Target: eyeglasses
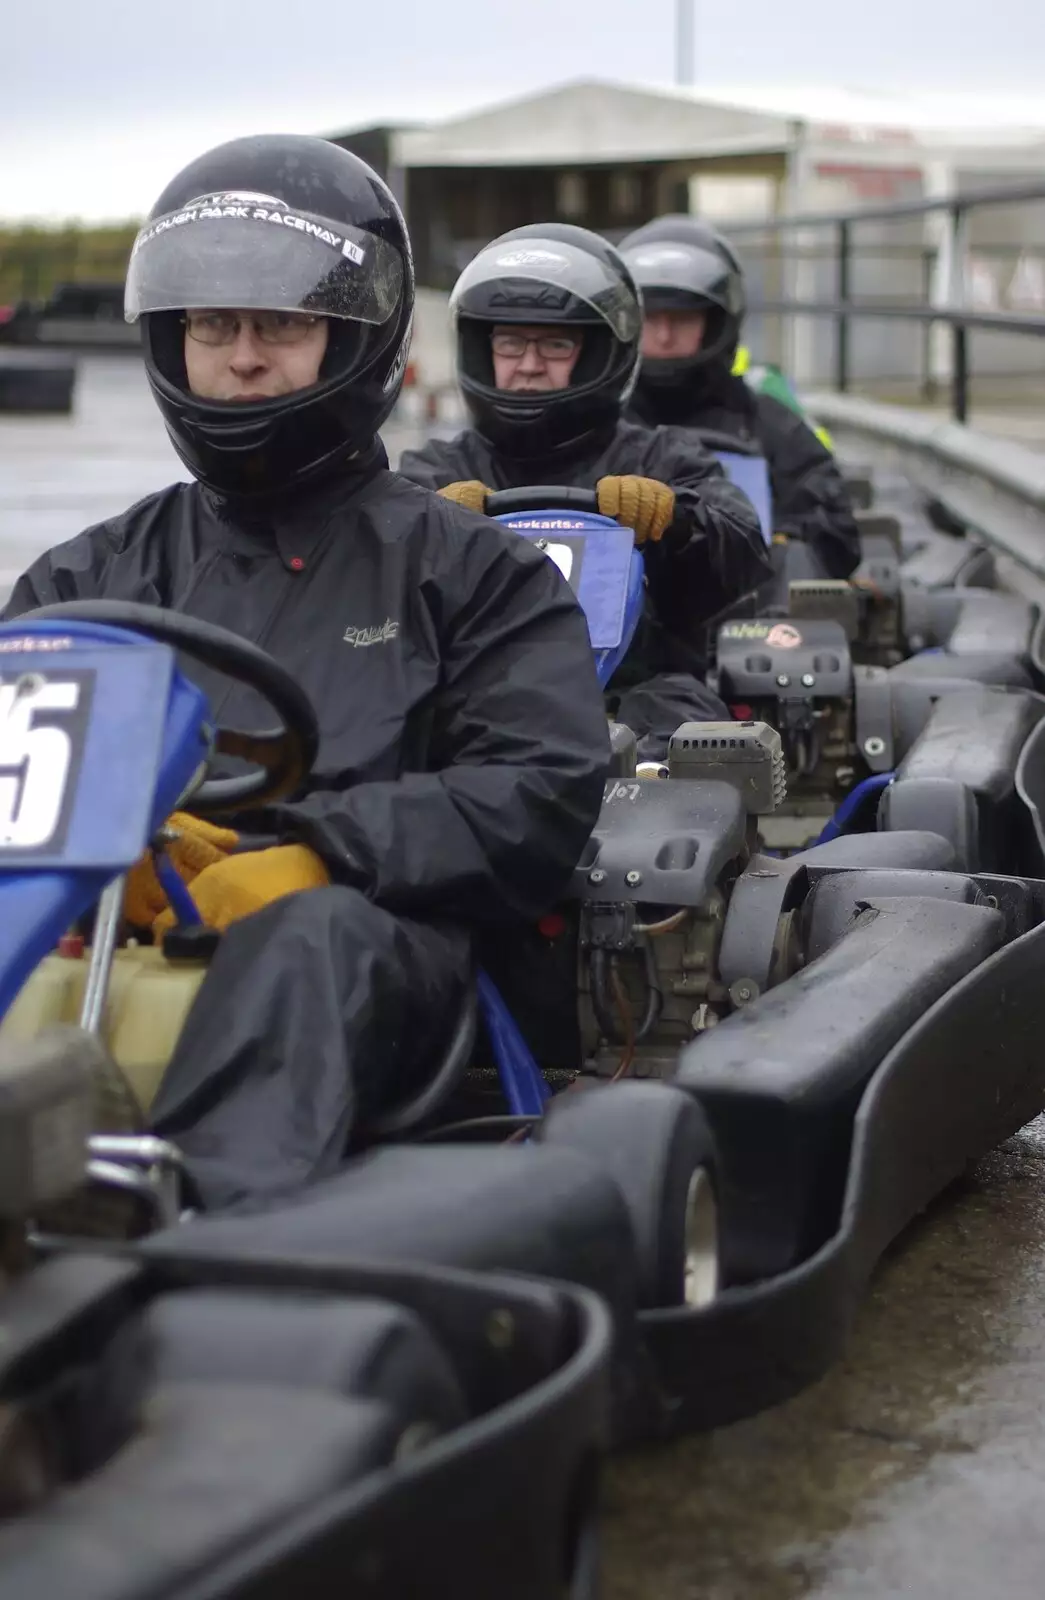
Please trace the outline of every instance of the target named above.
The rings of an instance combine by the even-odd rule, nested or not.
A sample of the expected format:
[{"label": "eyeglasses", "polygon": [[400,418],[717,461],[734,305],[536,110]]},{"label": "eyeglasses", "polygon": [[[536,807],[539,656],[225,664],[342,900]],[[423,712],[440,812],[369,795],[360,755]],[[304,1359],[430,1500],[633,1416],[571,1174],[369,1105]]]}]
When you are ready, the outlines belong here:
[{"label": "eyeglasses", "polygon": [[521,333],[509,332],[494,332],[491,337],[491,348],[494,354],[511,358],[522,357],[529,347],[534,347],[541,358],[548,361],[563,360],[572,356],[578,348],[579,340],[574,336],[551,336],[529,337]]},{"label": "eyeglasses", "polygon": [[249,324],[260,341],[267,344],[292,345],[302,343],[316,324],[323,319],[318,316],[301,312],[257,311],[246,315],[229,311],[188,311],[182,319],[188,335],[199,343],[211,346],[229,345],[235,342],[244,324]]}]

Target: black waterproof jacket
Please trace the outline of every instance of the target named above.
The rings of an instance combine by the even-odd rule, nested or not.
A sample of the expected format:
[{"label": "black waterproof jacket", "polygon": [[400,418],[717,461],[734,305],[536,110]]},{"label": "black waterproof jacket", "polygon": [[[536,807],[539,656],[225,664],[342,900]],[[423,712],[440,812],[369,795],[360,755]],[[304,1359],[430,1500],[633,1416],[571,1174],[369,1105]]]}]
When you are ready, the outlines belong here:
[{"label": "black waterproof jacket", "polygon": [[[827,577],[847,578],[860,562],[860,543],[849,495],[834,459],[804,420],[773,396],[757,394],[741,377],[718,373],[699,389],[671,401],[670,420],[673,426],[714,430],[760,446],[770,471],[775,530],[802,541],[816,553]],[[670,418],[654,391],[644,391],[640,383],[632,402],[632,415],[648,426]]]},{"label": "black waterproof jacket", "polygon": [[[4,614],[7,619],[59,600],[102,597],[161,605],[225,626],[263,647],[299,680],[316,705],[322,736],[320,755],[302,796],[236,820],[241,827],[310,843],[326,861],[335,880],[359,888],[390,912],[478,923],[538,915],[562,892],[599,813],[608,761],[607,725],[583,616],[555,565],[515,533],[448,503],[388,471],[379,444],[358,472],[250,520],[196,484],[176,484],[42,556],[17,583]],[[218,723],[251,728],[271,725],[272,715],[250,692],[189,663],[190,674],[209,694]]]},{"label": "black waterproof jacket", "polygon": [[608,437],[589,443],[581,451],[544,460],[520,460],[498,453],[473,429],[448,440],[434,439],[417,451],[404,452],[398,470],[421,485],[437,489],[456,481],[478,480],[494,490],[540,484],[562,484],[593,488],[601,477],[615,475],[638,475],[661,481],[676,491],[675,521],[660,543],[644,546],[650,618],[628,656],[629,677],[639,671],[702,670],[706,649],[706,624],[721,611],[764,584],[771,568],[756,514],[747,498],[730,483],[714,456],[684,429],[646,426],[622,420]]}]

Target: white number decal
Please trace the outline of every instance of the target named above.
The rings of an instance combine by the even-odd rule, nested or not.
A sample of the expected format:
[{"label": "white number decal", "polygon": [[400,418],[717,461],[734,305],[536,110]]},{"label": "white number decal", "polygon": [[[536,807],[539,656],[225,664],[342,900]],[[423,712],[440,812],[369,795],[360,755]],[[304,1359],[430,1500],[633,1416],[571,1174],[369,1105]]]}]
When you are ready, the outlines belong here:
[{"label": "white number decal", "polygon": [[574,560],[574,551],[569,545],[558,543],[549,543],[545,552],[548,558],[554,562],[568,583],[571,579]]},{"label": "white number decal", "polygon": [[605,798],[606,803],[622,800],[630,802],[638,801],[642,792],[642,786],[636,782],[618,782],[614,783],[613,787],[606,793]]},{"label": "white number decal", "polygon": [[73,711],[79,702],[80,686],[77,682],[50,682],[38,676],[29,676],[16,683],[0,683],[0,847],[31,848],[47,845],[58,827],[73,753],[72,742],[67,732],[59,727],[33,726],[34,715],[42,711]]}]

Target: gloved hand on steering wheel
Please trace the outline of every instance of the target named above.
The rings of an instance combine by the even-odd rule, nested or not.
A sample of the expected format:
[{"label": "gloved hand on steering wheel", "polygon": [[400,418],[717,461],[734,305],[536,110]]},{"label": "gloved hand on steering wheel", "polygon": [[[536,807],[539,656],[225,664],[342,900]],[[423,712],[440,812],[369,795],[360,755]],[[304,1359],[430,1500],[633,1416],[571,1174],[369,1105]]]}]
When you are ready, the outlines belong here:
[{"label": "gloved hand on steering wheel", "polygon": [[633,475],[603,477],[595,484],[599,512],[634,530],[637,544],[642,546],[646,541],[659,542],[673,521],[675,505],[675,492],[659,480]]},{"label": "gloved hand on steering wheel", "polygon": [[[234,830],[217,826],[207,821],[183,812],[175,812],[168,818],[165,848],[168,858],[186,884],[191,884],[200,873],[229,856],[239,843],[239,835]],[[124,899],[124,916],[134,927],[149,927],[168,906],[168,900],[156,874],[151,852],[146,852],[128,873]]]},{"label": "gloved hand on steering wheel", "polygon": [[[221,930],[272,901],[298,891],[327,884],[331,880],[320,858],[307,846],[296,844],[234,854],[240,843],[240,834],[180,811],[167,820],[166,855],[186,884],[205,924]],[[147,852],[129,873],[124,897],[124,916],[135,927],[151,927],[158,936],[177,921],[153,865],[151,854]]]},{"label": "gloved hand on steering wheel", "polygon": [[[231,924],[286,896],[329,884],[330,876],[320,857],[305,844],[290,844],[225,856],[205,868],[190,883],[190,893],[205,925],[224,931]],[[174,911],[165,908],[153,922],[154,931],[158,936],[175,924]]]},{"label": "gloved hand on steering wheel", "polygon": [[467,480],[452,483],[444,486],[437,491],[439,495],[461,506],[465,509],[482,514],[484,513],[486,497],[495,492],[478,480]]}]

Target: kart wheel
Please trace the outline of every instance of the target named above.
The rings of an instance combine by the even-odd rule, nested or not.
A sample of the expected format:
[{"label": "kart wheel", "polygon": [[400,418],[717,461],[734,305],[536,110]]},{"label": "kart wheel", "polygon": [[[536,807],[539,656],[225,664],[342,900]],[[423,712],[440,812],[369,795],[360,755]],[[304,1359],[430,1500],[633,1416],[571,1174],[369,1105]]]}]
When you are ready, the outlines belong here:
[{"label": "kart wheel", "polygon": [[622,1193],[630,1218],[637,1251],[639,1307],[701,1306],[711,1302],[718,1290],[718,1252],[717,1161],[713,1137],[702,1109],[692,1097],[668,1084],[635,1081],[556,1096],[536,1134],[540,1142],[574,1149],[611,1176]]}]

